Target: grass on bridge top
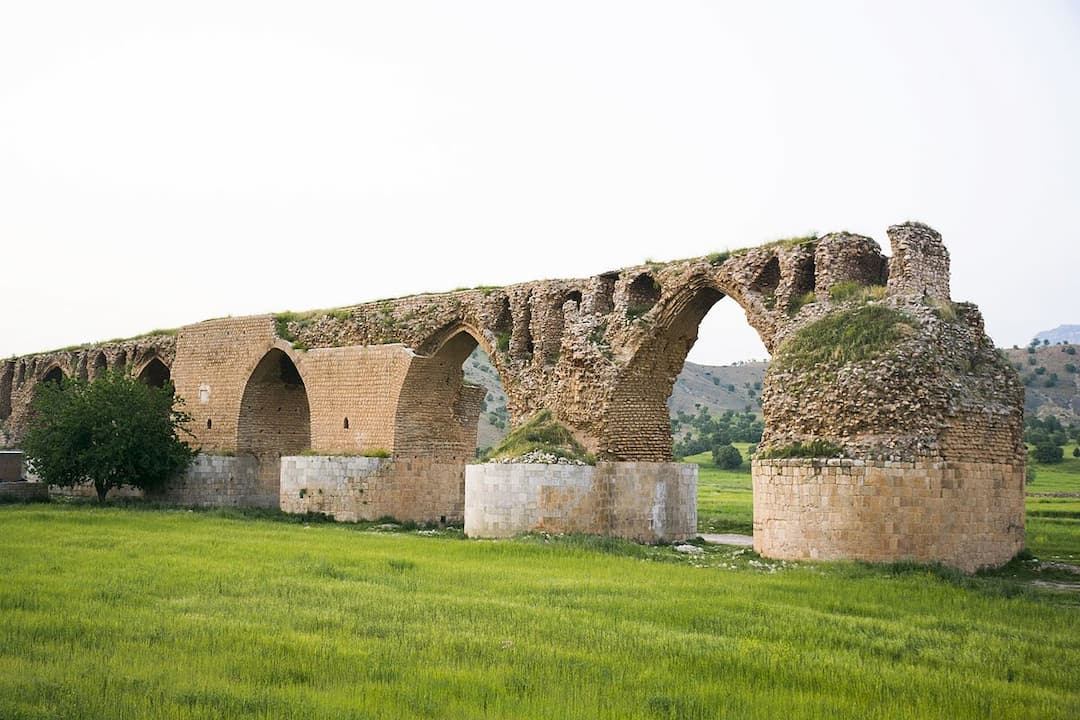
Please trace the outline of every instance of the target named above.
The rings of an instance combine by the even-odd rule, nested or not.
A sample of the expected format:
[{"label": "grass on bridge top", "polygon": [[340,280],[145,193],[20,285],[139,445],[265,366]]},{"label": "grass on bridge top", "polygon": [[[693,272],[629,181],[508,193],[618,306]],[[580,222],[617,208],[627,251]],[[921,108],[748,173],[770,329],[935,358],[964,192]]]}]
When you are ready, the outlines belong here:
[{"label": "grass on bridge top", "polygon": [[[26,718],[837,718],[1072,718],[1080,716],[1080,595],[1031,582],[1069,580],[1068,574],[1036,573],[1025,559],[994,573],[971,577],[926,566],[774,562],[741,548],[709,547],[694,555],[607,538],[530,536],[504,541],[465,540],[458,529],[378,533],[371,526],[312,522],[262,513],[149,509],[56,503],[0,507],[0,718]],[[702,468],[702,524],[715,518],[739,529],[749,516],[749,474]],[[1028,539],[1036,555],[1080,558],[1080,518],[1030,517]]]}]

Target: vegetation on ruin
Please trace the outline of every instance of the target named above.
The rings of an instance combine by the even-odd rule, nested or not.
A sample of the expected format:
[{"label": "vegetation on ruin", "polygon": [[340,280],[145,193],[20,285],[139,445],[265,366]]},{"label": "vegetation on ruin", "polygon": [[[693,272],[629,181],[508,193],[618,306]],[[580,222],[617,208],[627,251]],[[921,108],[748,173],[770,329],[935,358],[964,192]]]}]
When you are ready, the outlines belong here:
[{"label": "vegetation on ruin", "polygon": [[126,373],[111,371],[92,381],[70,378],[40,384],[36,389],[22,447],[33,470],[43,481],[51,485],[68,486],[89,483],[95,487],[99,500],[103,501],[110,490],[121,485],[148,490],[157,489],[188,467],[196,453],[180,436],[186,435],[190,417],[184,412],[171,384],[158,388],[143,384]]},{"label": "vegetation on ruin", "polygon": [[351,308],[334,308],[330,309],[321,309],[302,312],[284,311],[273,315],[275,330],[278,337],[292,344],[295,349],[307,349],[306,346],[301,346],[297,341],[298,333],[308,326],[325,317],[340,322],[351,320],[355,311]]},{"label": "vegetation on ruin", "polygon": [[865,302],[882,299],[887,294],[887,287],[880,285],[867,285],[854,281],[845,281],[834,285],[829,290],[829,299],[833,302]]},{"label": "vegetation on ruin", "polygon": [[545,409],[535,413],[524,423],[510,432],[505,439],[485,456],[486,460],[493,461],[518,458],[536,451],[552,454],[558,457],[594,464],[596,459],[585,450],[566,426],[554,419],[550,411]]},{"label": "vegetation on ruin", "polygon": [[784,370],[810,371],[816,368],[835,367],[876,358],[884,354],[913,332],[917,321],[902,312],[877,304],[865,304],[836,311],[798,330],[782,344],[774,360]]},{"label": "vegetation on ruin", "polygon": [[816,302],[816,295],[814,291],[810,291],[801,295],[792,297],[792,298],[789,304],[789,316],[794,316],[805,306]]}]

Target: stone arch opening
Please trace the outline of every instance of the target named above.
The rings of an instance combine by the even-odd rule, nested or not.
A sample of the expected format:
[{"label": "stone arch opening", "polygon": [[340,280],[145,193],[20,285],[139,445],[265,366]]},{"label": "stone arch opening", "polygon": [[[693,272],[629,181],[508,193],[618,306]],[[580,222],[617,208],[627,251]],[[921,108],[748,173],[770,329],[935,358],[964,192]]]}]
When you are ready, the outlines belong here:
[{"label": "stone arch opening", "polygon": [[[676,380],[683,371],[688,354],[697,340],[702,322],[711,309],[727,295],[720,289],[709,285],[695,283],[664,301],[657,309],[653,332],[639,348],[620,376],[613,391],[606,419],[600,434],[598,449],[600,458],[623,461],[667,461],[673,458],[672,429],[668,405]],[[755,389],[759,398],[761,389]]]},{"label": "stone arch opening", "polygon": [[780,283],[781,275],[779,261],[774,254],[765,264],[759,272],[750,286],[750,290],[763,296],[768,306],[769,299],[774,298]]},{"label": "stone arch opening", "polygon": [[143,368],[139,374],[137,379],[141,382],[150,386],[160,388],[171,382],[171,370],[157,357],[153,357]]},{"label": "stone arch opening", "polygon": [[93,368],[92,377],[95,379],[104,375],[107,370],[107,357],[103,351],[99,351],[93,363]]},{"label": "stone arch opening", "polygon": [[635,317],[642,315],[652,309],[660,299],[661,293],[661,287],[652,274],[647,272],[640,274],[628,284],[627,289],[626,307],[628,316]]},{"label": "stone arch opening", "polygon": [[126,370],[128,363],[128,356],[126,351],[122,351],[117,354],[114,360],[114,369],[121,372]]},{"label": "stone arch opening", "polygon": [[443,336],[448,338],[429,355],[414,357],[402,387],[395,418],[394,455],[405,457],[428,457],[450,462],[468,462],[476,457],[479,443],[497,443],[501,438],[497,432],[509,428],[509,410],[496,411],[496,407],[506,408],[507,401],[498,367],[499,361],[482,335],[470,327],[460,325]]},{"label": "stone arch opening", "polygon": [[12,409],[12,397],[15,373],[15,363],[12,361],[5,362],[0,370],[0,420],[5,420],[11,415]]},{"label": "stone arch opening", "polygon": [[54,365],[43,374],[40,382],[43,384],[46,383],[60,383],[65,378],[65,374],[59,365]]},{"label": "stone arch opening", "polygon": [[237,426],[237,451],[255,456],[258,463],[258,488],[254,504],[270,507],[279,506],[280,476],[280,458],[284,455],[294,455],[308,449],[311,441],[310,408],[305,383],[292,359],[280,349],[274,348],[265,354],[250,375],[243,392]]}]

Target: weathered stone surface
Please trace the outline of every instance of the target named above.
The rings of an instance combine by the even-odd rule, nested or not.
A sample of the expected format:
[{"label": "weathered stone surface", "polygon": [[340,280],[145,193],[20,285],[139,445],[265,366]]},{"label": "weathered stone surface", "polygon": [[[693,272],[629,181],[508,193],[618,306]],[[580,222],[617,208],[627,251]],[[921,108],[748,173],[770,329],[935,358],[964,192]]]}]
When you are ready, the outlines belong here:
[{"label": "weathered stone surface", "polygon": [[[183,327],[179,333],[5,360],[0,365],[0,440],[17,447],[35,385],[60,373],[93,378],[103,367],[126,367],[153,383],[168,373],[194,418],[197,441],[205,451],[254,458],[257,485],[244,502],[280,503],[282,457],[309,449],[322,454],[389,454],[391,470],[380,470],[382,505],[335,507],[344,516],[394,515],[403,519],[460,518],[464,511],[464,465],[472,458],[483,390],[463,384],[462,361],[480,343],[503,379],[513,425],[546,408],[601,460],[623,467],[671,460],[671,439],[666,401],[706,312],[725,296],[738,303],[774,358],[761,395],[766,426],[762,453],[829,445],[856,462],[903,462],[915,477],[926,462],[960,469],[984,463],[1023,474],[1022,387],[1013,368],[993,349],[976,306],[950,302],[949,256],[936,231],[912,222],[889,229],[893,257],[886,258],[872,239],[845,233],[787,241],[724,255],[637,266],[584,279],[539,281],[510,286],[395,299],[300,315],[229,318]],[[851,361],[825,361],[810,369],[790,363],[789,343],[819,322],[865,305],[888,309],[904,317],[905,332],[882,350]],[[819,529],[867,522],[865,506],[850,506],[823,516],[809,506],[804,516],[759,524],[759,540],[764,551],[785,554]],[[1022,486],[1007,482],[999,498],[1010,512],[972,519],[965,527],[997,538],[994,551],[974,551],[979,562],[1000,563],[1022,525]],[[969,568],[968,543],[952,540],[897,547],[891,557],[918,557]],[[964,481],[958,490],[973,507],[982,507],[988,491],[983,484]],[[592,530],[633,536],[641,518],[621,528],[617,518]],[[819,556],[831,541],[844,557],[856,552],[839,535],[824,533]],[[795,512],[791,497],[755,500],[764,508]],[[883,503],[879,511],[883,527],[892,522],[899,506]],[[935,500],[915,495],[916,500],[936,522]],[[791,470],[791,478],[814,488],[815,482]],[[296,509],[313,509],[307,494]],[[755,464],[756,483],[766,467]]]},{"label": "weathered stone surface", "polygon": [[695,536],[697,523],[696,492],[697,466],[683,463],[599,463],[595,466],[521,463],[490,463],[467,466],[465,477],[465,533],[471,537],[507,537],[530,531],[557,533],[602,533],[648,542],[684,540]]},{"label": "weathered stone surface", "polygon": [[12,501],[27,502],[45,500],[49,499],[49,488],[45,485],[41,483],[21,481],[11,482],[6,482],[0,481],[0,501]]},{"label": "weathered stone surface", "polygon": [[0,482],[18,482],[24,480],[24,456],[22,452],[16,451],[0,451]]}]

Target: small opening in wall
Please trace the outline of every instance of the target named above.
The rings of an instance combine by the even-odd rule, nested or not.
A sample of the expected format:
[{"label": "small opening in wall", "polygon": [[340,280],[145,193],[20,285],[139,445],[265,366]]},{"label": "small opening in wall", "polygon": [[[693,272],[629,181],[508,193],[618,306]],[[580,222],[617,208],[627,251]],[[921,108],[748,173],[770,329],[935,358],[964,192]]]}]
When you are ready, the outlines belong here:
[{"label": "small opening in wall", "polygon": [[350,425],[349,420],[346,416],[343,422],[343,428],[345,429],[349,429]]},{"label": "small opening in wall", "polygon": [[208,418],[206,422],[206,428],[208,429],[212,429],[212,419]]},{"label": "small opening in wall", "polygon": [[444,515],[440,516],[440,524],[446,525],[446,517],[447,516]]}]

